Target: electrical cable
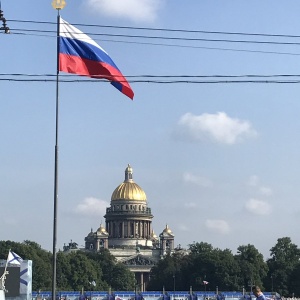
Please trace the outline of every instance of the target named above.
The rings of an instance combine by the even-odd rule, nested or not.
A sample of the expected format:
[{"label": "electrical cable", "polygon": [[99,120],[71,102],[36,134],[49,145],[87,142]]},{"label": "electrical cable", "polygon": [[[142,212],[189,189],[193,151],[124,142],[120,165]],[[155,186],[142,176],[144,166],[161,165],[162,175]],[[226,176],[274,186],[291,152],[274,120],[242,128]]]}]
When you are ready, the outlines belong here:
[{"label": "electrical cable", "polygon": [[[202,42],[213,42],[232,43],[253,44],[284,45],[288,45],[299,46],[300,42],[279,42],[273,41],[241,40],[219,39],[194,38],[174,37],[155,36],[137,35],[119,34],[97,33],[83,33],[92,36],[101,36],[116,37],[135,38],[150,39],[154,39],[183,41]],[[56,32],[52,30],[28,29],[13,28],[13,27],[9,29],[13,32],[13,30],[21,32],[27,32],[48,33],[54,33]]]},{"label": "electrical cable", "polygon": [[[296,84],[300,83],[300,79],[298,80],[171,80],[167,81],[157,80],[149,80],[143,79],[145,80],[129,80],[126,82],[133,83],[143,83],[166,84],[243,84],[248,83],[259,84]],[[24,79],[4,78],[0,78],[0,81],[23,82],[45,82],[43,83],[52,82],[56,82],[56,79]],[[61,79],[60,82],[65,83],[107,83],[107,80],[92,79],[72,80],[65,79]]]},{"label": "electrical cable", "polygon": [[[172,47],[185,48],[196,49],[213,50],[224,51],[241,52],[252,53],[269,54],[284,55],[299,56],[300,54],[300,53],[289,52],[269,51],[259,50],[239,49],[229,48],[217,47],[199,46],[187,45],[173,44],[157,43],[149,42],[127,41],[122,40],[102,39],[95,39],[93,40],[102,42],[104,41],[109,42],[120,43],[131,44],[146,45],[157,46]],[[10,32],[12,36],[13,35],[35,36],[40,37],[47,37],[56,38],[56,35],[50,35],[36,34],[24,33]]]},{"label": "electrical cable", "polygon": [[[214,34],[230,35],[253,36],[271,37],[292,38],[300,38],[300,35],[278,34],[256,33],[235,32],[217,31],[194,30],[180,29],[155,28],[147,27],[120,26],[112,25],[101,25],[89,24],[75,23],[71,23],[75,26],[81,26],[101,28],[122,29],[140,30],[151,31],[174,32],[191,33]],[[54,22],[41,21],[21,20],[20,20],[11,19],[7,21],[23,23],[42,24],[56,25],[56,23]]]}]

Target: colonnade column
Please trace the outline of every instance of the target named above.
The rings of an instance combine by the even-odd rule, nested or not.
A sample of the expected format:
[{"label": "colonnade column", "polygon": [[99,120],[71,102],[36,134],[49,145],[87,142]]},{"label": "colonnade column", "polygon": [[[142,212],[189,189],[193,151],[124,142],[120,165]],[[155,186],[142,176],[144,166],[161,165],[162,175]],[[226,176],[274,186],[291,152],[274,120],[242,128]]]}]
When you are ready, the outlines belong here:
[{"label": "colonnade column", "polygon": [[143,221],[143,237],[146,238],[147,236],[147,230],[146,232],[147,225],[146,227],[147,222],[145,221]]},{"label": "colonnade column", "polygon": [[109,234],[109,224],[106,220],[105,224],[106,222],[106,230]]},{"label": "colonnade column", "polygon": [[142,293],[145,289],[144,288],[144,281],[143,272],[141,272],[140,275],[140,281],[141,285],[140,289],[141,287],[141,291]]},{"label": "colonnade column", "polygon": [[134,230],[133,237],[136,238],[136,221],[133,222],[134,226]]}]

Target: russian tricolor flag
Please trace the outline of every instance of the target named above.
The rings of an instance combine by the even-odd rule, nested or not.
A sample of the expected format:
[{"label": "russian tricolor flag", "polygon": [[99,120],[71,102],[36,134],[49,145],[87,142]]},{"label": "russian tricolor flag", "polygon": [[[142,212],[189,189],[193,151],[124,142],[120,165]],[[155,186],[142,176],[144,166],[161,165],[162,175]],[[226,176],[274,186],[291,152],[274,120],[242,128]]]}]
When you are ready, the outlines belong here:
[{"label": "russian tricolor flag", "polygon": [[133,100],[134,93],[129,84],[116,65],[104,49],[101,48],[95,41],[72,25],[60,18],[59,49],[59,71],[92,77],[95,78],[103,78],[109,80],[114,87]]}]

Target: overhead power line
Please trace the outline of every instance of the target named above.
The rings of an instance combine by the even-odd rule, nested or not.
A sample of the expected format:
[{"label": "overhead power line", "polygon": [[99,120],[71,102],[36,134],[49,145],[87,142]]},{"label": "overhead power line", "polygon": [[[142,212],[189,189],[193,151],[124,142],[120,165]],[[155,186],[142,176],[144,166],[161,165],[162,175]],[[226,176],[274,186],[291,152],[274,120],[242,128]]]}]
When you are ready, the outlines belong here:
[{"label": "overhead power line", "polygon": [[[241,52],[252,53],[269,54],[284,55],[295,56],[299,56],[300,54],[300,53],[291,52],[273,51],[261,50],[241,49],[218,47],[201,46],[191,45],[174,44],[174,43],[170,44],[162,43],[146,42],[118,40],[112,39],[106,39],[100,38],[102,39],[93,39],[96,41],[104,42],[122,43],[129,44],[148,45],[155,46],[172,47],[185,48],[196,49],[213,50],[224,51]],[[36,34],[26,33],[12,32],[12,34],[19,35],[29,36],[46,37],[56,38],[55,34],[51,35],[43,34]]]},{"label": "overhead power line", "polygon": [[[300,46],[300,35],[254,33],[215,31],[195,30],[173,29],[142,27],[119,26],[107,25],[83,24],[74,23],[73,25],[80,26],[85,26],[91,28],[118,30],[124,29],[132,31],[141,30],[146,31],[147,34],[139,35],[134,34],[106,33],[108,32],[97,33],[85,32],[85,34],[92,36],[97,41],[102,41],[132,44],[172,47],[212,50],[254,53],[299,56],[300,53],[289,51],[284,51],[253,49],[240,49],[240,47],[226,47],[203,45],[209,43],[224,43],[238,45],[245,45],[288,46]],[[20,35],[27,35],[43,37],[56,37],[56,29],[41,29],[39,25],[39,29],[31,28],[11,28],[11,32]],[[36,25],[44,24],[54,26],[56,22],[21,20],[12,20],[9,21],[23,24]],[[198,34],[214,35],[226,35],[242,37],[248,36],[250,39],[233,38],[203,38]],[[149,32],[159,32],[170,34],[176,33],[181,35],[172,36],[156,35],[150,35]],[[267,37],[269,40],[260,40]],[[283,40],[283,38],[288,39],[290,40]]]},{"label": "overhead power line", "polygon": [[[126,77],[130,83],[142,83],[165,84],[239,84],[243,83],[274,84],[291,84],[300,83],[300,75],[296,74],[261,75],[255,75],[249,74],[251,75],[174,75],[128,75]],[[55,74],[0,74],[0,81],[23,82],[56,82]],[[102,80],[84,77],[79,79],[73,79],[78,77],[75,75],[69,75],[61,74],[60,82],[69,83],[96,83],[107,82],[107,80]]]},{"label": "overhead power line", "polygon": [[[300,80],[205,80],[207,81],[201,80],[174,80],[170,81],[152,80],[128,80],[129,83],[143,83],[166,84],[221,84],[243,84],[241,83],[247,84],[251,83],[255,84],[299,84]],[[55,82],[55,79],[19,79],[7,78],[5,79],[1,78],[0,81],[23,82]],[[68,80],[64,79],[59,82],[68,83],[100,83],[105,81],[91,80],[93,79],[87,80]]]},{"label": "overhead power line", "polygon": [[[300,35],[281,34],[261,33],[254,33],[238,32],[216,31],[195,30],[181,29],[156,28],[150,27],[139,27],[127,26],[105,25],[88,24],[78,23],[72,23],[72,25],[77,26],[93,27],[98,28],[121,29],[139,30],[150,31],[174,32],[189,33],[213,34],[231,35],[252,36],[270,37],[293,38],[300,38]],[[12,19],[7,21],[22,23],[43,24],[56,25],[56,22],[39,21],[25,20],[16,20]]]},{"label": "overhead power line", "polygon": [[[300,42],[285,42],[269,41],[247,40],[241,40],[223,39],[219,39],[197,38],[175,37],[156,36],[138,35],[119,34],[103,33],[85,33],[85,34],[93,36],[97,36],[116,37],[145,39],[166,40],[186,41],[195,42],[216,42],[231,43],[254,44],[284,45],[288,45],[299,46]],[[29,29],[27,29],[13,28],[12,26],[11,31],[25,32],[46,33],[55,33],[55,31],[53,30]]]},{"label": "overhead power line", "polygon": [[[267,78],[290,77],[300,77],[300,74],[252,74],[232,75],[223,75],[219,74],[211,75],[188,75],[184,74],[180,75],[158,75],[144,74],[141,74],[137,75],[127,75],[124,77],[129,78]],[[51,77],[49,78],[54,77],[56,78],[57,74],[36,74],[14,73],[0,73],[0,77],[10,76],[19,77],[46,77],[44,78]],[[73,78],[78,75],[68,74],[60,74],[60,77],[71,77]],[[116,78],[119,76],[115,76]]]}]

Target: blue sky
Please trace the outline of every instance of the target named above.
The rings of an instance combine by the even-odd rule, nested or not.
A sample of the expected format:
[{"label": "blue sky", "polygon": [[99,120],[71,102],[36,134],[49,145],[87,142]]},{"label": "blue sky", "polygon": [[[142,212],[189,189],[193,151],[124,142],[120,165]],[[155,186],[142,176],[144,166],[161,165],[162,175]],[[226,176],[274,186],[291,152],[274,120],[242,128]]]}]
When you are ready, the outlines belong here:
[{"label": "blue sky", "polygon": [[[299,134],[300,127],[299,108],[300,84],[249,83],[237,84],[173,84],[131,83],[135,96],[133,102],[106,82],[91,83],[60,83],[59,124],[58,249],[72,240],[82,245],[91,228],[95,230],[99,227],[113,191],[124,179],[124,170],[129,162],[133,167],[134,179],[145,191],[154,216],[153,227],[158,235],[168,223],[175,235],[175,243],[185,247],[194,241],[211,243],[214,247],[229,248],[235,253],[238,245],[253,244],[267,259],[278,238],[288,236],[299,246],[300,185]],[[0,121],[1,157],[0,187],[1,193],[1,239],[15,241],[34,240],[47,250],[52,248],[53,192],[55,129],[55,82],[24,82],[0,81],[1,89]],[[294,38],[167,32],[96,27],[88,27],[77,25],[79,29],[89,34],[109,53],[124,75],[262,75],[299,74],[300,45],[287,45],[139,39],[92,35],[98,33],[137,35],[149,35],[206,39],[220,39],[287,42],[299,43],[299,38]],[[300,31],[299,15],[300,3],[296,1],[260,0],[219,1],[137,0],[69,0],[60,15],[71,24],[86,24],[192,30],[291,35],[298,35]],[[55,24],[36,24],[15,22],[21,20],[56,22],[56,11],[52,9],[51,1],[38,1],[2,0],[2,8],[12,34],[1,34],[1,74],[56,74],[56,39],[53,33],[27,32],[23,35],[17,34],[23,29],[56,30]],[[152,43],[169,44],[164,46]]]}]

